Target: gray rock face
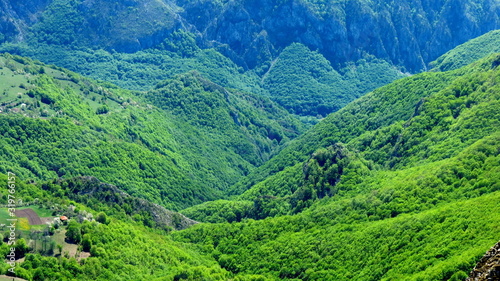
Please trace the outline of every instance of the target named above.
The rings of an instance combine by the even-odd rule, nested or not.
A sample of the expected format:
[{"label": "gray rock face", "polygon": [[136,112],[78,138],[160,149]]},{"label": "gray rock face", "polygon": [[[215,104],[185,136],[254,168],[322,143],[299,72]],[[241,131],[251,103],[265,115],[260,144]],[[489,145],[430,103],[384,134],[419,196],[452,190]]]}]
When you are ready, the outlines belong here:
[{"label": "gray rock face", "polygon": [[499,242],[487,252],[481,259],[470,274],[466,281],[489,281],[500,280],[500,242]]},{"label": "gray rock face", "polygon": [[[207,41],[215,41],[229,45],[235,53],[244,58],[250,68],[259,63],[254,53],[255,41],[259,42],[261,60],[266,60],[269,53],[275,56],[276,52],[295,42],[303,43],[313,50],[318,50],[334,64],[360,59],[365,52],[407,67],[411,72],[425,69],[428,63],[450,49],[466,41],[499,27],[500,4],[493,0],[468,1],[464,0],[370,1],[354,0],[323,4],[311,4],[304,0],[292,0],[288,1],[268,0],[249,1],[249,0],[232,1],[218,7],[220,12],[198,13],[199,10],[215,9],[210,1],[178,1],[184,8],[182,16],[195,25]],[[250,50],[253,56],[246,56]],[[268,36],[262,37],[262,32]]]},{"label": "gray rock face", "polygon": [[21,41],[25,39],[28,27],[38,21],[40,14],[52,0],[35,0],[31,1],[13,0],[0,0],[0,43],[7,41]]},{"label": "gray rock face", "polygon": [[[404,66],[411,71],[427,69],[427,64],[454,47],[468,40],[500,27],[500,4],[495,0],[387,0],[375,1],[353,0],[329,1],[294,0],[242,0],[226,1],[204,0],[135,0],[119,1],[97,0],[38,0],[26,2],[15,0],[0,0],[0,41],[24,41],[30,31],[49,43],[62,44],[73,44],[131,52],[149,48],[159,43],[176,29],[183,29],[198,35],[197,43],[204,47],[214,47],[237,63],[247,68],[253,68],[276,57],[286,47],[295,42],[299,42],[323,54],[335,66],[351,61],[355,61],[368,54],[390,61],[394,64]],[[58,31],[59,22],[66,24],[69,18],[73,25]],[[74,10],[74,14],[53,12],[58,10],[69,10],[70,5]],[[70,30],[70,34],[60,35]]]}]

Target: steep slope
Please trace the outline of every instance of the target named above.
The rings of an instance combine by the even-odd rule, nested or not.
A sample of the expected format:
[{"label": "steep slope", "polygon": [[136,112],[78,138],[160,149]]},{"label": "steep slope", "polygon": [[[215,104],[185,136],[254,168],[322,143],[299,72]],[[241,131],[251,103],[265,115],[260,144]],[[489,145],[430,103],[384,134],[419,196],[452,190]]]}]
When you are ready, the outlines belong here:
[{"label": "steep slope", "polygon": [[196,46],[193,36],[184,32],[174,32],[172,36],[155,48],[133,53],[112,53],[102,50],[94,50],[82,48],[75,50],[67,46],[59,46],[43,44],[30,45],[26,44],[2,44],[0,51],[35,58],[46,63],[58,65],[95,79],[111,82],[127,89],[138,90],[149,90],[166,78],[175,78],[176,75],[190,71],[196,71],[220,85],[270,97],[291,112],[304,116],[324,116],[339,109],[352,100],[376,88],[404,76],[399,70],[387,62],[371,57],[347,65],[337,72],[321,54],[310,50],[306,46],[296,43],[284,49],[267,71],[267,65],[256,71],[246,71],[213,49],[203,50]]},{"label": "steep slope", "polygon": [[[292,143],[264,169],[283,167],[282,171],[267,170],[276,173],[257,183],[240,197],[250,201],[250,210],[238,210],[260,220],[242,219],[240,223],[201,224],[174,234],[175,240],[203,244],[224,268],[237,273],[259,273],[276,279],[325,280],[464,280],[486,250],[498,241],[500,181],[500,54],[496,54],[461,69],[443,73],[426,73],[399,80],[364,97],[328,117],[303,136]],[[209,218],[213,221],[223,218],[234,222],[234,215],[227,210]],[[205,203],[199,211],[208,211],[211,203]],[[233,205],[244,206],[248,201],[233,201]],[[216,206],[222,211],[225,206],[220,200]],[[254,173],[246,182],[257,179]]]},{"label": "steep slope", "polygon": [[[67,232],[79,233],[83,238],[77,244],[90,256],[78,260],[72,257],[39,251],[32,253],[16,252],[25,258],[16,265],[17,276],[30,280],[136,280],[140,279],[159,280],[355,280],[462,280],[474,264],[495,241],[494,237],[498,235],[499,207],[497,203],[500,198],[498,191],[477,197],[447,204],[439,204],[430,210],[382,220],[365,219],[361,214],[365,211],[353,208],[362,201],[358,198],[351,202],[345,202],[345,208],[332,208],[332,202],[328,202],[302,214],[258,221],[228,224],[201,224],[179,232],[169,233],[149,226],[142,213],[126,204],[112,206],[103,201],[81,198],[86,203],[76,203],[69,198],[81,190],[69,184],[53,183],[27,184],[17,178],[16,183],[16,195],[26,200],[33,207],[50,209],[56,215],[67,214],[72,220],[67,226],[61,225],[44,239],[49,241],[62,234],[71,237]],[[17,239],[26,243],[34,238],[23,231]],[[8,244],[1,242],[0,251],[6,255],[10,250]],[[3,274],[10,267],[3,261],[1,269]],[[493,143],[492,137],[485,143],[498,145],[498,135]],[[7,176],[1,174],[0,183],[7,184]],[[26,244],[20,242],[15,246],[24,251]],[[88,186],[91,190],[97,187],[91,181]],[[81,216],[88,216],[89,220],[80,220]],[[2,196],[6,196],[7,191],[1,191]],[[480,144],[474,149],[482,149]]]},{"label": "steep slope", "polygon": [[[384,169],[392,170],[403,169],[452,157],[474,142],[499,130],[497,105],[496,66],[498,59],[495,55],[489,59],[455,71],[425,73],[402,79],[365,96],[329,116],[302,136],[292,142],[278,155],[244,178],[232,188],[234,194],[242,194],[237,198],[256,202],[253,206],[244,201],[240,204],[253,207],[240,211],[250,217],[258,218],[299,211],[309,206],[318,198],[343,192],[336,182],[343,176],[349,179],[346,184],[347,194],[356,193],[350,186],[371,170]],[[204,216],[196,213],[207,215],[205,208],[210,209],[210,204],[221,204],[214,202],[188,209],[183,213],[202,221]],[[262,203],[264,210],[259,210]]]},{"label": "steep slope", "polygon": [[[197,223],[181,214],[168,210],[161,206],[137,197],[131,196],[116,187],[112,185],[103,183],[93,177],[74,177],[76,178],[54,180],[51,182],[45,182],[40,185],[41,189],[45,190],[51,194],[62,197],[63,195],[69,199],[89,207],[100,209],[111,208],[122,211],[129,216],[136,214],[141,214],[140,218],[135,221],[142,221],[145,226],[154,227],[167,230],[182,229],[187,228]],[[26,199],[33,198],[34,194],[30,194]],[[100,204],[102,206],[95,207]]]},{"label": "steep slope", "polygon": [[[7,0],[2,0],[0,26],[0,50],[58,65],[96,79],[108,81],[128,89],[148,90],[162,80],[192,70],[198,71],[219,85],[269,96],[292,113],[304,116],[303,121],[313,123],[358,97],[404,75],[400,72],[418,72],[427,69],[429,62],[458,45],[498,27],[500,10],[498,3],[493,0],[475,0],[412,1],[408,0],[386,1],[343,0],[334,2],[298,0],[220,1],[205,0],[179,1],[139,0],[115,2],[96,0],[63,0],[37,1],[29,7]],[[321,64],[321,67],[296,68],[307,58],[311,58],[309,65]]]},{"label": "steep slope", "polygon": [[42,13],[52,1],[50,0],[38,0],[27,3],[21,2],[15,2],[6,0],[2,0],[0,3],[0,43],[12,41],[22,41],[27,39],[28,31],[29,27],[36,23]]},{"label": "steep slope", "polygon": [[471,63],[490,54],[497,52],[500,52],[500,30],[494,30],[476,38],[472,39],[461,45],[451,50],[434,61],[430,64],[435,70],[444,71],[456,69]]},{"label": "steep slope", "polygon": [[[64,236],[91,256],[81,261],[62,254],[58,259],[43,249],[44,254],[28,254],[18,267],[20,276],[35,280],[144,280],[198,280],[463,280],[490,247],[499,240],[500,212],[500,54],[493,55],[454,71],[424,73],[401,79],[366,95],[327,117],[302,136],[289,142],[300,130],[300,124],[272,101],[255,95],[222,87],[193,71],[163,82],[147,93],[133,93],[108,84],[98,84],[58,67],[50,67],[18,56],[4,55],[0,58],[1,128],[0,173],[14,172],[21,178],[38,184],[18,183],[17,194],[23,201],[51,211],[57,216],[69,213],[73,221],[68,224]],[[209,202],[186,209],[182,212],[199,221],[223,222],[215,224],[197,224],[187,229],[170,233],[154,220],[157,209],[143,201],[114,195],[116,188],[77,176],[91,174],[132,194],[177,209],[219,197],[230,183],[247,175],[233,187],[234,200]],[[23,256],[30,247],[20,238],[15,247]],[[2,253],[9,253],[10,247],[4,243],[0,245]],[[6,186],[7,177],[0,174],[0,183]],[[278,152],[276,156],[257,168],[253,168]],[[46,183],[42,179],[64,178]],[[5,199],[8,191],[4,189],[0,194]]]},{"label": "steep slope", "polygon": [[332,223],[328,221],[336,215],[324,210],[300,215],[230,224],[199,225],[174,234],[175,239],[179,241],[197,243],[206,247],[207,251],[216,257],[223,268],[233,272],[246,273],[255,273],[271,276],[270,280],[429,280],[461,280],[488,248],[498,240],[498,207],[499,193],[495,192],[472,200],[444,205],[416,214],[400,216],[380,221],[361,222],[355,218],[364,216],[354,214],[351,220],[341,223]]},{"label": "steep slope", "polygon": [[[94,176],[105,182],[117,185],[132,195],[144,198],[173,209],[220,197],[229,185],[265,161],[290,139],[301,133],[302,125],[282,109],[267,99],[223,88],[192,74],[168,82],[160,87],[162,91],[177,95],[152,98],[162,109],[155,107],[146,99],[111,85],[98,84],[63,69],[50,67],[19,57],[5,55],[0,57],[1,101],[2,153],[1,171],[5,173],[9,168],[24,178],[49,179],[57,177]],[[212,119],[213,123],[201,128],[193,121],[210,122],[202,119],[208,112],[198,108],[199,104],[211,104],[214,114],[227,114],[226,119]],[[182,99],[190,114],[179,116],[176,106],[162,105]],[[190,101],[188,95],[197,98]],[[149,95],[155,97],[155,91]]]},{"label": "steep slope", "polygon": [[220,45],[219,49],[225,54],[242,60],[248,67],[252,68],[272,59],[279,51],[294,42],[301,42],[313,50],[318,50],[334,65],[362,59],[364,53],[372,54],[378,58],[386,59],[397,65],[402,65],[412,72],[426,69],[426,64],[452,48],[470,39],[497,28],[499,24],[499,7],[497,1],[487,0],[474,1],[458,0],[426,1],[366,1],[362,0],[346,1],[282,1],[270,0],[248,1],[225,1],[194,0],[190,1],[177,1],[178,5],[184,8],[182,15],[187,21],[195,25],[198,31],[202,32],[204,38],[214,46]]}]

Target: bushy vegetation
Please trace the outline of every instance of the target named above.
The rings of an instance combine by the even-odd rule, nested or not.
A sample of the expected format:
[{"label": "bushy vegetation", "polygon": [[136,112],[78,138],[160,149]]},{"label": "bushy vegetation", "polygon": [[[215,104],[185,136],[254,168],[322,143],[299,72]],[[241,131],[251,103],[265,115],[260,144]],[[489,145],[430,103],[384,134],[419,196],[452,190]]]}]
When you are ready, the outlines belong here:
[{"label": "bushy vegetation", "polygon": [[[38,185],[20,184],[20,194],[29,202],[45,202],[46,206],[74,205],[95,215],[95,222],[70,222],[66,231],[67,241],[89,251],[90,257],[79,261],[70,257],[54,257],[26,251],[26,261],[20,266],[19,275],[35,280],[72,278],[76,280],[140,279],[149,276],[166,279],[259,280],[439,280],[462,279],[486,250],[498,240],[500,181],[499,88],[499,55],[492,56],[455,71],[426,73],[402,79],[369,94],[326,118],[302,136],[292,141],[278,154],[235,186],[233,198],[204,203],[185,209],[182,213],[204,222],[179,232],[158,224],[151,213],[132,204],[112,205],[112,194],[99,193],[100,197],[82,196],[87,186],[71,180],[45,182]],[[182,208],[187,199],[194,203],[217,196],[217,189],[207,190],[210,168],[225,164],[211,159],[213,166],[201,158],[195,167],[189,165],[190,150],[174,149],[192,147],[189,142],[212,140],[215,147],[221,146],[252,167],[265,161],[275,147],[293,137],[293,118],[281,128],[271,117],[290,118],[283,110],[267,99],[218,86],[196,73],[188,73],[162,83],[141,99],[129,92],[103,85],[102,89],[89,87],[89,96],[106,97],[108,102],[97,99],[93,108],[86,97],[70,94],[87,81],[70,73],[6,56],[3,72],[12,77],[21,65],[29,65],[22,73],[32,73],[19,88],[21,98],[6,92],[6,111],[17,107],[18,99],[31,103],[24,111],[30,118],[13,114],[2,115],[5,159],[16,165],[2,163],[3,172],[11,168],[22,177],[48,178],[60,176],[65,178],[94,173],[110,182],[121,180],[119,186],[138,196],[155,201],[155,191],[166,195],[162,205]],[[182,124],[185,144],[175,137],[179,130],[170,129],[168,135],[153,135],[158,115],[177,121],[168,125]],[[246,151],[254,151],[248,154],[238,151],[242,146],[228,141],[244,141],[239,132],[256,140]],[[34,106],[38,100],[54,116],[43,120]],[[98,115],[95,109],[109,105],[109,112]],[[65,98],[85,105],[77,107],[64,103]],[[128,114],[126,125],[119,125],[123,114]],[[145,179],[143,187],[133,180],[140,177]],[[120,106],[120,96],[132,99]],[[80,155],[87,145],[95,150]],[[58,81],[65,81],[67,87],[62,91]],[[201,185],[189,173],[198,173]],[[105,156],[107,161],[91,159]],[[158,189],[150,189],[157,180]],[[168,181],[172,186],[159,185]],[[170,143],[160,141],[164,136]]]},{"label": "bushy vegetation", "polygon": [[[369,94],[328,117],[289,145],[278,155],[250,174],[234,186],[235,202],[217,201],[216,205],[210,202],[185,210],[185,213],[202,221],[234,221],[236,216],[220,211],[238,205],[238,219],[250,218],[258,219],[296,213],[306,209],[325,196],[339,198],[370,190],[361,187],[367,178],[388,177],[383,171],[402,170],[454,157],[479,140],[495,133],[500,128],[498,107],[498,71],[496,65],[498,58],[495,54],[490,59],[481,61],[465,68],[451,72],[426,73],[403,79]],[[455,176],[445,180],[442,175],[434,175],[440,179],[438,184],[454,184],[462,178]],[[456,163],[453,171],[461,170],[460,174],[472,167]],[[487,186],[495,185],[495,178],[490,181],[485,177],[480,180]],[[455,174],[445,169],[451,169],[451,164],[439,171],[443,174]],[[386,211],[397,215],[401,211]],[[426,197],[424,191],[419,197]],[[247,204],[252,200],[254,205]],[[425,200],[435,202],[430,198]]]},{"label": "bushy vegetation", "polygon": [[109,84],[98,84],[63,69],[47,67],[16,56],[5,55],[0,59],[3,74],[0,79],[10,82],[12,77],[18,77],[24,86],[12,85],[6,89],[1,97],[2,108],[7,114],[0,115],[2,154],[0,172],[6,172],[9,168],[24,178],[47,179],[58,177],[68,178],[80,175],[92,175],[103,181],[114,184],[133,195],[176,209],[219,197],[228,186],[273,155],[288,141],[302,132],[303,126],[283,109],[268,99],[223,88],[196,74],[189,74],[164,83],[148,94],[139,96]]},{"label": "bushy vegetation", "polygon": [[[29,202],[39,201],[44,206],[57,206],[58,210],[72,204],[78,207],[72,222],[68,224],[66,236],[74,243],[81,244],[83,250],[89,247],[90,257],[80,260],[68,256],[53,257],[27,251],[25,261],[17,269],[18,275],[29,280],[63,280],[67,278],[74,280],[108,280],[113,279],[134,280],[147,277],[171,280],[193,279],[224,280],[267,280],[290,279],[313,280],[402,280],[440,280],[465,276],[485,250],[497,241],[500,186],[498,185],[500,136],[496,133],[477,142],[454,157],[409,168],[391,171],[374,170],[354,184],[342,176],[335,195],[330,194],[299,214],[255,221],[246,219],[239,223],[201,224],[166,236],[165,232],[153,228],[123,205],[111,205],[98,200],[85,200],[85,206],[69,200],[67,196],[79,190],[66,183],[42,183],[38,186],[17,182],[17,195]],[[304,172],[312,176],[311,166],[332,167],[336,158],[341,167],[350,154],[341,146],[320,150],[309,159]],[[77,222],[77,213],[94,212],[95,222]],[[238,208],[232,209],[219,211],[236,213]]]},{"label": "bushy vegetation", "polygon": [[283,50],[275,61],[271,63],[270,69],[263,77],[263,87],[269,91],[271,98],[295,114],[324,117],[330,113],[337,111],[353,100],[368,92],[404,76],[394,67],[387,62],[370,57],[348,65],[337,72],[321,54],[310,50],[302,44],[294,43]]},{"label": "bushy vegetation", "polygon": [[[255,201],[238,213],[250,215],[237,223],[201,224],[173,235],[176,240],[205,245],[205,250],[216,258],[223,268],[236,273],[250,273],[269,274],[277,279],[324,280],[463,280],[484,252],[498,240],[498,201],[500,194],[500,152],[499,95],[498,82],[500,72],[498,67],[499,55],[495,55],[455,72],[423,74],[401,80],[368,95],[321,122],[303,137],[296,140],[275,159],[279,159],[282,154],[295,157],[289,166],[257,183],[239,197],[240,201],[219,202],[218,210],[223,210],[229,206],[244,206],[242,202]],[[185,211],[203,213],[208,218],[224,219],[228,213],[211,211],[215,204],[205,203]],[[313,138],[324,138],[327,133],[331,138],[321,144],[309,157],[297,163],[308,143],[300,143]],[[342,127],[342,131],[332,130],[334,124]],[[359,131],[348,122],[365,128]],[[254,173],[247,180],[257,180]],[[319,128],[331,128],[320,133]],[[286,150],[295,147],[294,154]],[[331,144],[334,140],[345,142]],[[261,212],[255,213],[258,205]]]},{"label": "bushy vegetation", "polygon": [[444,71],[457,69],[473,62],[493,53],[500,52],[500,30],[493,30],[483,35],[473,39],[449,51],[434,61],[429,64],[434,68],[434,70]]},{"label": "bushy vegetation", "polygon": [[[354,215],[335,220],[335,215],[329,211],[333,204],[299,215],[233,224],[199,225],[175,234],[175,240],[193,242],[205,245],[207,252],[212,254],[224,268],[233,272],[270,274],[276,279],[299,280],[447,280],[454,276],[464,276],[491,245],[498,241],[498,207],[499,193],[495,192],[469,201],[454,203],[440,206],[428,211],[374,222],[363,222],[365,215]],[[346,208],[355,209],[356,205],[349,204]]]},{"label": "bushy vegetation", "polygon": [[108,49],[115,49],[119,51],[130,52],[137,51],[145,47],[151,47],[152,43],[148,43],[144,38],[156,33],[165,34],[174,29],[175,21],[175,14],[169,6],[158,1],[110,2],[99,0],[91,4],[77,0],[55,0],[47,3],[45,9],[41,10],[39,18],[30,28],[26,41],[33,43],[39,43],[70,46],[74,48],[85,47],[97,47]]}]

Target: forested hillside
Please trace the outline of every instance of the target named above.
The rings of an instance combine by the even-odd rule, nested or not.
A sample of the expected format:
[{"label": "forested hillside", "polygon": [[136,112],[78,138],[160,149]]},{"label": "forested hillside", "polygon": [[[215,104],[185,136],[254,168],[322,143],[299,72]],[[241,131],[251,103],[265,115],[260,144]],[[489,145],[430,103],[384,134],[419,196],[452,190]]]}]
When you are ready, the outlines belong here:
[{"label": "forested hillside", "polygon": [[462,67],[495,52],[500,52],[500,30],[495,30],[473,39],[453,49],[441,56],[433,62],[431,64],[436,70],[443,71],[455,69]]},{"label": "forested hillside", "polygon": [[[373,2],[358,0],[329,2],[321,1],[277,1],[273,0],[251,1],[178,1],[138,0],[119,2],[71,0],[37,0],[31,5],[20,4],[14,1],[2,0],[0,22],[0,51],[34,58],[49,64],[54,64],[96,79],[108,81],[128,89],[147,90],[164,79],[189,71],[196,70],[219,85],[269,96],[293,113],[305,116],[322,118],[362,95],[403,76],[401,72],[415,73],[427,69],[429,63],[459,44],[499,27],[500,9],[497,2],[492,0],[468,1],[464,0],[422,1],[413,2],[408,0]],[[310,66],[298,71],[294,65],[308,58]]]},{"label": "forested hillside", "polygon": [[[451,83],[464,72],[467,68],[452,72],[424,73],[396,81],[369,94],[348,105],[340,111],[330,115],[316,126],[307,132],[296,141],[290,144],[283,152],[236,186],[241,192],[270,175],[283,170],[287,167],[306,160],[316,149],[340,142],[345,143],[370,131],[377,130],[398,122],[400,127],[404,127],[401,122],[405,122],[415,114],[417,105],[425,100],[424,98],[443,89]],[[400,131],[395,131],[396,139]]]},{"label": "forested hillside", "polygon": [[468,1],[464,0],[418,1],[403,0],[370,2],[362,0],[338,1],[331,2],[302,0],[296,1],[261,0],[257,1],[214,1],[210,0],[178,1],[139,0],[118,2],[70,0],[37,0],[31,5],[19,5],[16,1],[2,0],[3,25],[0,31],[3,35],[3,40],[12,42],[29,41],[52,44],[94,47],[121,52],[132,52],[147,49],[160,43],[178,29],[195,34],[201,47],[215,47],[238,64],[245,67],[254,68],[272,60],[283,49],[295,42],[304,44],[313,50],[318,50],[335,65],[361,59],[367,53],[414,71],[425,69],[426,64],[457,45],[499,27],[499,4],[493,0]]},{"label": "forested hillside", "polygon": [[[118,280],[135,280],[147,277],[153,280],[331,280],[464,280],[482,255],[499,240],[500,110],[500,54],[496,54],[455,71],[425,73],[402,79],[369,94],[328,117],[292,143],[275,158],[269,161],[272,165],[258,169],[261,173],[270,167],[287,167],[252,187],[238,198],[249,201],[218,201],[193,208],[192,216],[232,222],[196,224],[185,230],[176,231],[157,223],[151,213],[130,199],[106,195],[107,187],[98,181],[80,178],[30,184],[17,182],[19,195],[40,208],[48,208],[55,214],[68,214],[74,221],[50,234],[48,240],[64,233],[70,243],[77,244],[88,257],[78,260],[65,255],[57,257],[46,252],[27,253],[30,248],[21,242],[17,245],[27,257],[18,267],[18,275],[29,280]],[[188,83],[206,83],[193,73],[177,81],[178,86]],[[199,213],[208,209],[219,210],[217,216]],[[158,86],[158,93],[162,93],[172,81]],[[77,219],[90,214],[96,219],[88,221]],[[313,146],[314,137],[324,140]],[[347,130],[334,130],[340,125]],[[1,249],[8,251],[5,242]],[[252,173],[248,180],[256,179]]]},{"label": "forested hillside", "polygon": [[374,89],[406,76],[396,68],[385,61],[371,57],[349,64],[337,72],[326,59],[320,53],[312,51],[302,44],[294,43],[283,50],[271,65],[267,73],[262,77],[263,88],[269,91],[270,97],[291,112],[300,115],[326,117],[329,113],[334,112],[345,106],[351,101]]},{"label": "forested hillside", "polygon": [[[168,234],[172,229],[154,221],[152,214],[158,213],[158,209],[147,209],[147,205],[141,206],[132,204],[136,199],[122,198],[120,204],[111,204],[100,199],[98,193],[87,197],[81,194],[90,191],[102,188],[96,180],[77,179],[59,182],[44,182],[34,185],[16,179],[16,195],[31,203],[30,208],[46,209],[54,215],[64,215],[72,218],[68,224],[53,223],[47,227],[31,226],[27,229],[19,228],[16,234],[18,240],[14,246],[18,257],[23,258],[23,262],[19,261],[15,269],[16,276],[28,280],[201,280],[226,280],[234,278],[234,274],[225,270],[209,255],[203,253],[200,246],[172,241]],[[4,256],[10,253],[10,245],[2,242],[0,250]],[[235,280],[255,280],[256,276],[240,274]],[[0,174],[0,183],[5,186],[12,175]],[[33,234],[38,229],[47,234],[37,239]],[[2,263],[1,269],[4,274],[10,265]],[[106,190],[101,189],[100,196],[106,196]],[[7,192],[1,190],[2,197],[7,197]],[[46,246],[36,248],[36,242]],[[181,223],[181,219],[176,220],[174,215],[174,222]],[[121,195],[113,195],[115,200]],[[8,238],[7,232],[1,234]],[[82,259],[81,253],[86,254]]]},{"label": "forested hillside", "polygon": [[500,55],[496,54],[459,70],[441,73],[426,73],[403,79],[379,89],[331,115],[292,143],[277,156],[238,185],[249,184],[250,188],[235,201],[218,201],[197,206],[183,211],[189,216],[214,222],[227,220],[234,223],[201,224],[173,235],[179,241],[204,244],[223,267],[233,272],[264,274],[276,279],[325,280],[463,280],[479,259],[499,238],[498,198],[499,194],[500,104]]},{"label": "forested hillside", "polygon": [[495,0],[337,0],[193,0],[175,1],[153,0],[38,0],[30,1],[0,0],[0,187],[0,254],[7,258],[0,265],[0,280],[15,276],[31,281],[88,280],[259,280],[416,280],[466,280],[490,269],[493,277],[499,267],[492,253],[483,254],[500,240],[500,4]]},{"label": "forested hillside", "polygon": [[2,159],[0,171],[6,173],[9,169],[25,179],[50,179],[59,177],[94,176],[108,183],[115,184],[129,193],[175,209],[218,198],[239,178],[267,160],[289,140],[302,132],[303,126],[283,109],[268,99],[251,94],[223,88],[193,73],[184,75],[165,82],[146,95],[126,91],[109,84],[97,84],[76,74],[60,68],[51,67],[20,57],[5,55],[0,58],[1,125]]},{"label": "forested hillside", "polygon": [[272,58],[282,49],[294,42],[301,42],[313,50],[318,50],[334,64],[360,60],[367,53],[382,59],[386,59],[397,65],[404,65],[408,70],[417,71],[426,68],[426,64],[459,44],[499,27],[499,7],[497,2],[492,0],[468,1],[464,0],[416,1],[401,0],[395,1],[366,1],[362,0],[316,1],[305,0],[295,1],[263,0],[255,1],[226,1],[194,0],[176,2],[185,10],[180,14],[197,28],[210,43],[219,47],[224,53],[242,60],[250,69]]}]

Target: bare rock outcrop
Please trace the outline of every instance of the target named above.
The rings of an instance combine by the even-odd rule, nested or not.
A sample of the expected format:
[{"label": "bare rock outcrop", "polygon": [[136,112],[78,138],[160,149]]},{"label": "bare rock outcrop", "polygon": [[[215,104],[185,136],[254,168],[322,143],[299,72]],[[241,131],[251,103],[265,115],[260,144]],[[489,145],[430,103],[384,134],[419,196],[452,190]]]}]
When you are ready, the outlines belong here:
[{"label": "bare rock outcrop", "polygon": [[500,242],[499,242],[486,253],[481,259],[470,274],[466,281],[496,281],[500,280]]}]

